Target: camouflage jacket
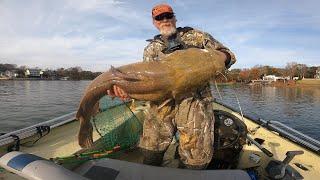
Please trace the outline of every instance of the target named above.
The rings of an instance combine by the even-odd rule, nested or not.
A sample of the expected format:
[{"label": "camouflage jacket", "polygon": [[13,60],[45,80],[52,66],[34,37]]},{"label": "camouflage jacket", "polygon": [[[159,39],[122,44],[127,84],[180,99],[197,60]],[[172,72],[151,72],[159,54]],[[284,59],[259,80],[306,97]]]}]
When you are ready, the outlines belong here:
[{"label": "camouflage jacket", "polygon": [[[189,27],[185,27],[183,28],[179,27],[178,29],[177,27],[177,37],[182,44],[182,49],[193,47],[205,49],[212,49],[221,51],[226,53],[228,57],[229,61],[226,62],[226,68],[228,68],[237,61],[234,54],[226,47],[216,40],[209,34]],[[148,40],[150,43],[145,47],[143,57],[143,61],[148,61],[161,60],[162,57],[166,55],[164,52],[168,45],[167,46],[166,40],[162,39],[161,35],[157,35],[152,39]]]}]

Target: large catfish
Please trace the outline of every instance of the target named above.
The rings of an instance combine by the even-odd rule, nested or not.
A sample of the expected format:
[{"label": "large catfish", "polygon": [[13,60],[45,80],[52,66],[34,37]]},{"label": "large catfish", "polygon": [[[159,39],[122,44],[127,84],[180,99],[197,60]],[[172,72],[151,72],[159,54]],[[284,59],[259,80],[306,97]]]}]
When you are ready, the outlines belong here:
[{"label": "large catfish", "polygon": [[107,90],[111,90],[114,84],[122,88],[132,99],[160,102],[164,101],[168,99],[173,99],[177,101],[189,96],[198,88],[203,86],[217,74],[217,72],[222,72],[225,67],[224,56],[222,52],[213,50],[208,51],[203,49],[189,48],[190,49],[176,51],[165,57],[161,61],[145,62],[141,62],[122,66],[117,68],[113,68],[94,79],[87,88],[80,102],[76,117],[80,122],[80,130],[78,136],[79,145],[86,148],[91,147],[93,143],[92,136],[92,126],[89,119],[97,112],[97,105],[100,98],[106,95]]}]

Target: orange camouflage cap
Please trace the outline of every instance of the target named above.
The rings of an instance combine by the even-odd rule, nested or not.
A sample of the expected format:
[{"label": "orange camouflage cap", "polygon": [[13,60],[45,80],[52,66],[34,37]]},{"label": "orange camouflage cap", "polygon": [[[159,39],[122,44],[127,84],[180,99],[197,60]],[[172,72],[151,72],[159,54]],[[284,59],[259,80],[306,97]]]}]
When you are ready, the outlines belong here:
[{"label": "orange camouflage cap", "polygon": [[174,13],[172,7],[167,4],[159,4],[155,6],[154,6],[152,10],[152,16],[153,18],[161,14],[166,13]]}]

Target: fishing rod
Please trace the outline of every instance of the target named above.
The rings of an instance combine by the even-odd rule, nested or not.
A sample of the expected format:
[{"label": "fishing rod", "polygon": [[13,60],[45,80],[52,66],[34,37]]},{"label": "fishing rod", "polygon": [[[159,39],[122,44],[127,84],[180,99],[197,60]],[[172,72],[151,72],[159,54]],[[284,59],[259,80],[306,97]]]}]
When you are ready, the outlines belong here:
[{"label": "fishing rod", "polygon": [[263,146],[253,139],[247,134],[246,139],[257,147],[264,153],[268,156],[271,157],[273,157],[273,153],[268,150],[265,148]]}]

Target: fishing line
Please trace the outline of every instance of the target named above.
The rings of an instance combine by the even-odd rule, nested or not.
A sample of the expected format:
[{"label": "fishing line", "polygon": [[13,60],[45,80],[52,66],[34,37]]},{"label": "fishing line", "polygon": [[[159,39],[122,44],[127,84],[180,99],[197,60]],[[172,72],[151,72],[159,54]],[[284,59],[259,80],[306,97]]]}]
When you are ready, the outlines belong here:
[{"label": "fishing line", "polygon": [[222,97],[220,92],[218,88],[216,80],[215,81],[215,87],[217,91],[220,98],[221,101],[222,99]]},{"label": "fishing line", "polygon": [[[233,89],[233,93],[235,96],[237,101],[238,107],[239,105],[240,114],[242,118],[243,123],[244,121],[244,117],[240,103],[240,101],[238,97],[234,86],[233,85],[232,91]],[[215,83],[216,89],[219,95],[221,100],[222,100],[222,97],[219,91],[216,80],[215,79]],[[225,79],[227,83],[228,79],[224,74],[219,71],[217,73],[221,74]]]},{"label": "fishing line", "polygon": [[240,103],[239,99],[236,93],[235,89],[233,89],[234,94],[236,98],[240,111],[242,119],[243,123],[244,121],[244,117]]},{"label": "fishing line", "polygon": [[[214,82],[215,82],[215,87],[217,91],[221,101],[223,100],[221,94],[217,85],[216,78]],[[226,80],[227,82],[227,78],[219,71],[217,72],[220,73]],[[211,89],[211,95],[214,97],[213,91]],[[212,86],[212,82],[210,82],[211,87]]]}]

